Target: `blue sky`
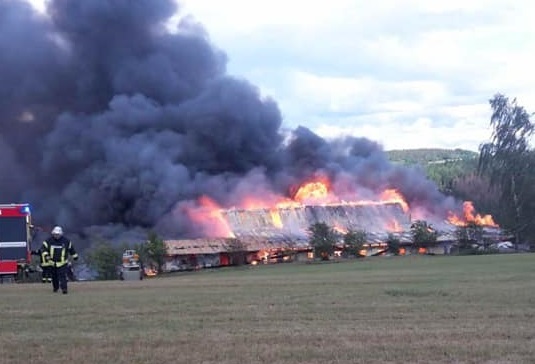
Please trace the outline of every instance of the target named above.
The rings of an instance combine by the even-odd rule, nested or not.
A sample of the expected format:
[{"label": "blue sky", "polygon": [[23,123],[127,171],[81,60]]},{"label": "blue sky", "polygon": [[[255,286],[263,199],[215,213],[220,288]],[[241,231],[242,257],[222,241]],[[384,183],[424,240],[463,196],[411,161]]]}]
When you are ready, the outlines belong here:
[{"label": "blue sky", "polygon": [[229,74],[247,79],[260,88],[262,94],[274,98],[278,103],[284,118],[284,126],[290,128],[303,124],[325,138],[348,134],[367,137],[381,143],[385,149],[435,147],[477,149],[480,143],[488,141],[490,136],[489,121],[491,112],[488,101],[497,91],[516,98],[529,111],[535,111],[535,73],[531,70],[535,62],[535,1],[464,0],[435,1],[415,0],[331,0],[327,1],[255,0],[183,0],[180,15],[190,14],[203,24],[214,44],[227,53]]}]

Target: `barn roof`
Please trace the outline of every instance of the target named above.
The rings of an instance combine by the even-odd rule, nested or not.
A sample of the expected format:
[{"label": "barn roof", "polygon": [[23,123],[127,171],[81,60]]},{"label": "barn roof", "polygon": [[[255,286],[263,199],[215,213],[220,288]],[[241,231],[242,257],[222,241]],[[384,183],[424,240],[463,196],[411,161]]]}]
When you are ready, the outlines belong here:
[{"label": "barn roof", "polygon": [[[214,254],[236,250],[253,252],[254,251],[291,248],[304,249],[309,248],[308,230],[311,225],[322,222],[340,231],[357,230],[366,231],[368,244],[384,243],[391,232],[403,244],[412,244],[412,237],[410,229],[411,223],[411,215],[405,212],[399,203],[369,204],[363,205],[347,203],[339,204],[287,207],[275,209],[233,209],[223,210],[222,213],[236,238],[214,238],[167,240],[168,251],[172,255]],[[438,233],[438,242],[446,242],[455,241],[458,227],[443,220],[428,221]],[[501,229],[485,227],[483,231],[485,237],[498,241],[502,232]]]}]

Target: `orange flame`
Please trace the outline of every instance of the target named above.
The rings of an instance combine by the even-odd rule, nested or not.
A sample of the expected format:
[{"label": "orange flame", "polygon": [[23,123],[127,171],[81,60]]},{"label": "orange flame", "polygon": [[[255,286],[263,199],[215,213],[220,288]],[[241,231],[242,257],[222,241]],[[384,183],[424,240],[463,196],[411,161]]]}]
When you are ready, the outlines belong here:
[{"label": "orange flame", "polygon": [[186,208],[186,212],[191,220],[196,223],[205,228],[205,234],[215,237],[235,237],[226,220],[223,216],[221,207],[213,200],[206,196],[201,196],[198,200],[198,206]]},{"label": "orange flame", "polygon": [[278,228],[283,228],[283,224],[278,210],[276,209],[272,209],[271,208],[270,213],[272,220],[274,226]]},{"label": "orange flame", "polygon": [[303,203],[303,202],[312,200],[315,201],[325,202],[327,200],[329,193],[329,186],[328,182],[324,181],[314,181],[301,185],[293,197],[294,201]]},{"label": "orange flame", "polygon": [[268,197],[261,198],[254,196],[248,196],[239,202],[239,209],[253,210],[258,209],[272,209],[283,208],[296,207],[300,206],[300,203],[290,199],[281,196],[277,196],[269,195]]},{"label": "orange flame", "polygon": [[347,234],[348,232],[348,230],[342,226],[338,225],[335,225],[333,228],[333,230],[341,234]]},{"label": "orange flame", "polygon": [[[405,214],[410,211],[412,215],[418,212],[412,210],[402,194],[396,189],[387,189],[378,194],[376,199],[364,200],[353,199],[346,201],[338,197],[331,189],[331,183],[326,177],[320,176],[299,186],[293,194],[293,198],[284,197],[268,191],[264,194],[257,193],[253,196],[248,196],[239,201],[238,205],[240,209],[268,209],[273,226],[283,229],[283,223],[280,213],[280,209],[291,208],[299,208],[306,204],[312,205],[343,204],[358,206],[394,204],[398,204]],[[195,206],[189,206],[186,211],[192,221],[197,224],[207,237],[235,237],[223,213],[223,208],[207,196],[201,196]],[[465,226],[471,222],[484,226],[491,226],[498,227],[491,215],[481,215],[476,213],[472,202],[466,201],[463,205],[463,217],[461,218],[450,211],[448,221],[454,225]],[[402,232],[403,228],[400,222],[394,218],[383,226],[388,232]],[[335,230],[341,233],[345,233],[346,229],[340,226],[335,226]]]},{"label": "orange flame", "polygon": [[409,210],[409,206],[402,195],[398,190],[394,189],[386,189],[380,194],[380,198],[381,202],[388,203],[399,203],[402,208],[405,213]]},{"label": "orange flame", "polygon": [[257,254],[257,259],[263,261],[267,261],[269,257],[269,251],[267,250],[260,250]]},{"label": "orange flame", "polygon": [[243,208],[248,209],[257,209],[264,208],[268,207],[266,202],[262,200],[252,197],[248,197],[243,200],[241,204]]},{"label": "orange flame", "polygon": [[463,203],[463,218],[458,217],[455,213],[451,212],[449,214],[448,221],[453,224],[459,226],[466,226],[470,223],[474,223],[477,225],[484,226],[499,227],[494,221],[492,215],[480,215],[479,213],[475,213],[475,208],[470,200]]}]

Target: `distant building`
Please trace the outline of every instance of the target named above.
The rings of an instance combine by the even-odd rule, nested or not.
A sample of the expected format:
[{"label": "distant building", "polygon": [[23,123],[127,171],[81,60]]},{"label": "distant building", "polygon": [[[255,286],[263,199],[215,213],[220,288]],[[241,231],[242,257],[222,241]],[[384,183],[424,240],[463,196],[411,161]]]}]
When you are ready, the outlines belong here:
[{"label": "distant building", "polygon": [[[388,247],[386,243],[390,234],[396,237],[400,242],[400,254],[449,254],[456,242],[456,232],[459,227],[445,221],[430,222],[438,234],[437,244],[427,249],[414,250],[412,245],[411,218],[403,209],[403,205],[396,203],[360,204],[343,203],[317,206],[302,206],[272,209],[229,209],[222,212],[235,238],[214,238],[167,240],[168,255],[166,260],[165,271],[177,271],[216,267],[240,264],[258,264],[276,262],[309,260],[313,258],[312,249],[308,242],[308,228],[315,223],[322,222],[334,228],[341,236],[349,230],[366,232],[367,240],[360,255],[377,255],[386,253]],[[505,240],[500,229],[485,227],[483,230],[485,238],[495,241]],[[336,248],[336,255],[340,254],[342,243]]]}]

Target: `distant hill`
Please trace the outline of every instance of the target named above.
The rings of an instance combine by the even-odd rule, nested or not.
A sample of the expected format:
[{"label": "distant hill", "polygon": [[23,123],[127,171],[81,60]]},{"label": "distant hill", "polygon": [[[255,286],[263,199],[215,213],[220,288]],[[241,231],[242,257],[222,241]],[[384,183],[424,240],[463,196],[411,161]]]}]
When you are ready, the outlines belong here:
[{"label": "distant hill", "polygon": [[480,154],[476,152],[460,149],[450,149],[428,148],[423,149],[414,149],[392,150],[386,151],[390,161],[395,163],[410,164],[417,164],[424,167],[429,164],[439,164],[458,161],[476,160]]},{"label": "distant hill", "polygon": [[426,174],[428,178],[436,183],[440,191],[446,194],[458,197],[462,196],[459,185],[460,181],[476,174],[478,162],[479,154],[471,151],[459,149],[441,149],[434,148],[430,149],[421,149],[391,150],[386,152],[390,160],[394,163],[421,167]]},{"label": "distant hill", "polygon": [[434,182],[439,191],[460,201],[471,201],[478,211],[490,214],[496,217],[503,213],[499,203],[498,190],[491,187],[488,177],[478,173],[479,153],[460,149],[444,149],[433,148],[429,149],[390,150],[386,152],[390,160],[394,163],[412,168],[416,168],[424,172],[429,180]]}]

